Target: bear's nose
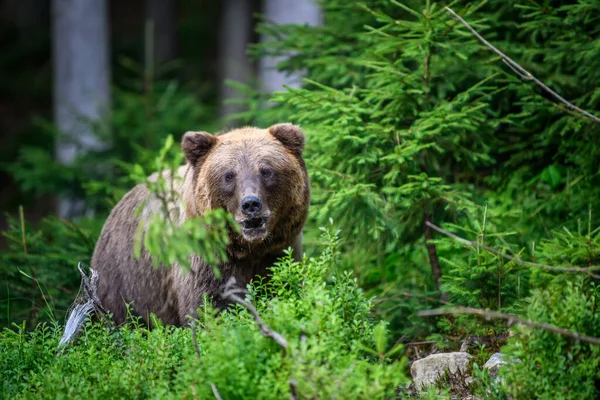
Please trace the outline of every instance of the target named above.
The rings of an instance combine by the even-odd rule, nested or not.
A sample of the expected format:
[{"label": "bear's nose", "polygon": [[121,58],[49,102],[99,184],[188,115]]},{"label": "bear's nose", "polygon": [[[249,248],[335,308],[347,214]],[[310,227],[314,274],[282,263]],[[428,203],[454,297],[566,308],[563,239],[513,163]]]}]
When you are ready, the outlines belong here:
[{"label": "bear's nose", "polygon": [[242,199],[241,205],[241,209],[243,213],[247,216],[253,216],[259,212],[262,208],[262,203],[258,197],[254,196],[247,196]]}]

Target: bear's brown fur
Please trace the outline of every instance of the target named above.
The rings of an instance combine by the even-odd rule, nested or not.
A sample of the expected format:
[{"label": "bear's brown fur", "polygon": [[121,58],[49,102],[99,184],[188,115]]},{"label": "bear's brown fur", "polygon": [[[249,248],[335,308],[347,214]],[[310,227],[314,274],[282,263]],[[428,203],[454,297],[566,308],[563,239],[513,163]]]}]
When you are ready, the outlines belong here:
[{"label": "bear's brown fur", "polygon": [[[92,257],[92,267],[99,272],[99,295],[104,307],[113,313],[115,322],[122,323],[126,316],[126,303],[132,303],[134,312],[148,320],[149,313],[154,313],[166,324],[185,325],[187,315],[194,315],[206,292],[222,308],[218,295],[224,283],[232,276],[243,286],[256,276],[266,276],[267,268],[281,255],[284,249],[292,247],[295,258],[301,257],[301,231],[307,215],[310,195],[308,175],[302,156],[304,145],[304,133],[296,126],[289,124],[277,124],[265,130],[248,127],[217,136],[202,132],[189,132],[184,135],[181,146],[187,163],[178,170],[182,182],[176,189],[184,203],[171,205],[180,209],[179,221],[202,215],[205,210],[223,208],[230,212],[242,228],[240,233],[231,233],[228,249],[228,261],[218,266],[223,279],[216,279],[212,271],[197,255],[191,256],[191,271],[185,273],[178,266],[154,268],[149,254],[143,250],[139,260],[134,255],[135,233],[141,219],[161,211],[160,202],[150,195],[145,185],[137,185],[117,204],[106,221]],[[142,203],[144,208],[141,214],[135,211]]]}]

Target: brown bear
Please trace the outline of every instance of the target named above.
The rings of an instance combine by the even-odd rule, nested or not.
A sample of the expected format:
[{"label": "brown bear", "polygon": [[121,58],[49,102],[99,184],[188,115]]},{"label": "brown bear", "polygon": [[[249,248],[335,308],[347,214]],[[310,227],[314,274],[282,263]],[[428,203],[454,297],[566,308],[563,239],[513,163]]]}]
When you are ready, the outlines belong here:
[{"label": "brown bear", "polygon": [[[126,303],[132,303],[132,310],[147,321],[151,312],[166,324],[183,325],[187,323],[186,315],[195,315],[205,292],[221,307],[225,306],[217,296],[230,276],[244,286],[256,276],[266,276],[267,268],[291,246],[296,260],[302,255],[302,229],[307,216],[310,197],[309,179],[302,155],[305,137],[301,129],[293,124],[278,124],[266,129],[247,127],[216,136],[203,132],[188,132],[183,137],[181,146],[187,164],[177,171],[182,178],[176,189],[182,200],[174,206],[181,208],[179,221],[202,214],[206,210],[220,208],[227,210],[240,226],[240,233],[231,230],[227,261],[218,265],[222,278],[216,279],[211,268],[197,255],[191,255],[191,271],[184,271],[177,266],[155,268],[149,254],[142,249],[141,258],[134,257],[134,239],[140,220],[161,210],[159,201],[150,194],[145,185],[138,185],[125,195],[109,215],[95,249],[91,265],[99,274],[99,298],[105,308],[113,314],[114,321],[119,324],[124,322],[126,317]],[[135,212],[142,205],[143,212]]]}]

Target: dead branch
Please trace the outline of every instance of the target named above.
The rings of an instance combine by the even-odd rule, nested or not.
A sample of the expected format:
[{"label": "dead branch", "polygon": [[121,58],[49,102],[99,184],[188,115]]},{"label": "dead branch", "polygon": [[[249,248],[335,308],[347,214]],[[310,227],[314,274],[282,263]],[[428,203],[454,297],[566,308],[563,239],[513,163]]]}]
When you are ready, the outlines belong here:
[{"label": "dead branch", "polygon": [[436,316],[448,314],[458,314],[479,315],[486,319],[502,319],[507,320],[509,325],[516,324],[544,330],[580,341],[596,345],[600,345],[600,338],[589,336],[550,324],[523,319],[515,315],[489,310],[478,309],[466,307],[454,307],[456,308],[424,310],[420,311],[416,315],[423,316]]},{"label": "dead branch", "polygon": [[416,346],[432,344],[436,344],[438,342],[432,341],[420,341],[418,342],[411,342],[407,343],[404,345],[405,347],[412,346]]},{"label": "dead branch", "polygon": [[591,271],[596,271],[600,270],[600,266],[584,267],[577,267],[573,266],[567,267],[557,267],[526,261],[517,256],[513,256],[506,254],[486,245],[462,238],[435,225],[429,222],[425,223],[438,232],[455,240],[463,244],[474,247],[478,247],[515,263],[528,266],[553,271],[575,273],[583,273],[596,279],[600,279],[600,275],[591,273]]},{"label": "dead branch", "polygon": [[97,292],[99,285],[99,276],[96,270],[90,268],[91,277],[88,277],[83,270],[81,263],[78,263],[78,269],[82,277],[82,285],[84,289],[86,297],[93,301],[94,305],[102,314],[107,315],[108,313],[101,303],[99,298]]},{"label": "dead branch", "polygon": [[272,339],[283,349],[284,355],[288,347],[288,344],[285,338],[278,333],[270,329],[261,318],[253,304],[245,300],[238,295],[242,295],[246,292],[244,290],[236,287],[236,281],[234,277],[231,277],[226,284],[221,295],[223,299],[232,301],[241,305],[249,311],[253,316],[263,336]]},{"label": "dead branch", "polygon": [[545,91],[565,105],[568,108],[576,111],[597,123],[600,123],[600,118],[576,106],[565,99],[546,85],[517,63],[503,53],[491,44],[474,29],[461,17],[449,7],[445,7],[445,10],[451,14],[460,22],[479,40],[487,47],[499,56],[506,65],[523,80],[529,80],[535,83]]},{"label": "dead branch", "polygon": [[[431,222],[431,217],[425,212],[424,219],[424,230],[425,242],[427,249],[431,267],[432,273],[437,290],[441,292],[441,282],[442,273],[441,268],[437,254],[437,250],[435,244],[430,241],[433,237],[430,226],[426,223]],[[443,292],[441,295],[443,300]]]},{"label": "dead branch", "polygon": [[[372,301],[377,304],[386,302],[401,297],[417,298],[424,299],[426,302],[429,301],[446,305],[454,305],[450,302],[437,298],[430,297],[426,295],[407,292],[401,292],[382,298],[376,298]],[[379,314],[382,314],[386,312],[392,310],[390,309],[381,311]]]},{"label": "dead branch", "polygon": [[110,321],[108,313],[100,301],[98,295],[99,276],[97,271],[90,267],[90,277],[84,271],[81,263],[78,263],[78,269],[82,278],[79,292],[70,310],[63,335],[59,343],[59,347],[63,346],[73,340],[77,336],[87,317],[96,313],[103,317],[105,320]]},{"label": "dead branch", "polygon": [[211,383],[211,387],[214,397],[218,400],[222,400],[222,399],[217,389],[216,385],[212,384]]},{"label": "dead branch", "polygon": [[297,391],[297,384],[296,380],[292,379],[289,380],[290,394],[290,400],[298,400]]}]

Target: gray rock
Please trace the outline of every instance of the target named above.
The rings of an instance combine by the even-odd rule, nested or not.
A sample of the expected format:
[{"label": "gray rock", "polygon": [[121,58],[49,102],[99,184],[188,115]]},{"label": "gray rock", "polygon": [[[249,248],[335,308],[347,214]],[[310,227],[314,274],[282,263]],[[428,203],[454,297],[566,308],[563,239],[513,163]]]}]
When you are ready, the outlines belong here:
[{"label": "gray rock", "polygon": [[462,373],[466,372],[471,355],[465,352],[454,352],[448,353],[433,354],[422,359],[415,361],[411,367],[411,373],[415,387],[418,391],[424,389],[432,385],[445,373],[455,374],[460,371]]},{"label": "gray rock", "polygon": [[[488,376],[493,379],[497,379],[499,372],[501,366],[510,363],[506,356],[501,353],[494,353],[490,358],[484,365],[483,368],[488,370]],[[517,358],[510,361],[516,363],[521,362]]]}]

